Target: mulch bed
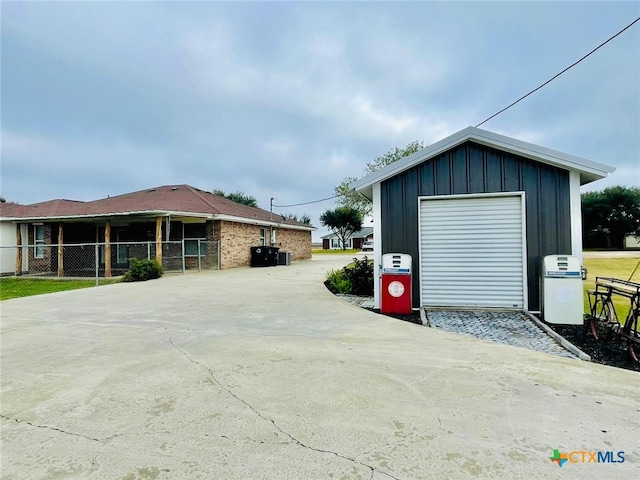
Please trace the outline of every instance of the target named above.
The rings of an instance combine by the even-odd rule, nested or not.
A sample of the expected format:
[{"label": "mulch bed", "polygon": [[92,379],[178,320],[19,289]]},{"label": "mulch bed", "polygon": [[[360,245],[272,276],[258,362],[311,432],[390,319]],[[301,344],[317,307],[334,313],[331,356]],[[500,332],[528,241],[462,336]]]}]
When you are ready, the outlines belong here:
[{"label": "mulch bed", "polygon": [[640,372],[640,362],[633,361],[628,352],[626,340],[616,335],[612,335],[609,341],[603,341],[607,336],[605,331],[598,331],[599,339],[595,339],[589,330],[580,325],[550,325],[548,326],[590,356],[593,362],[624,369]]},{"label": "mulch bed", "polygon": [[[386,316],[392,317],[400,320],[420,325],[422,324],[420,313],[419,311],[413,311],[410,315],[388,314],[383,314]],[[365,308],[368,310],[375,313],[382,314],[380,309]]]}]

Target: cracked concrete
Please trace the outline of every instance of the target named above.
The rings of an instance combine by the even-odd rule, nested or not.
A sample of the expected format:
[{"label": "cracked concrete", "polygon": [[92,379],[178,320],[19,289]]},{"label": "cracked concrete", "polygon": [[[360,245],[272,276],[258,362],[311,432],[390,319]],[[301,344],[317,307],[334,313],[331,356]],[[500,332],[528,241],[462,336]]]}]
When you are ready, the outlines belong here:
[{"label": "cracked concrete", "polygon": [[68,435],[84,438],[93,441],[105,444],[112,438],[116,437],[118,435],[111,436],[104,440],[102,440],[84,435],[71,432],[65,430],[50,426],[46,425],[40,425],[24,420],[13,418],[8,417],[4,415],[0,414],[0,418],[8,421],[12,421],[18,423],[23,423],[30,426],[35,428],[46,429],[62,433]]},{"label": "cracked concrete", "polygon": [[243,269],[172,276],[141,284],[122,284],[1,302],[1,478],[6,479],[209,479],[331,479],[394,480],[478,478],[637,478],[640,454],[628,447],[623,465],[557,465],[548,460],[554,449],[618,450],[640,443],[640,376],[636,373],[458,336],[376,315],[335,298],[321,285],[325,272],[350,262],[350,256],[326,256],[307,262],[267,269]]},{"label": "cracked concrete", "polygon": [[266,417],[261,413],[252,405],[242,398],[237,395],[231,390],[219,381],[211,368],[195,360],[186,352],[181,348],[176,346],[169,337],[169,343],[186,357],[192,363],[207,370],[214,383],[238,401],[245,405],[259,417],[272,424],[276,431],[289,438],[291,442],[303,448],[311,450],[315,452],[332,455],[339,458],[346,460],[354,464],[368,468],[371,472],[371,479],[375,473],[379,473],[396,480],[400,480],[389,473],[359,461],[354,458],[348,457],[331,450],[319,448],[304,444],[290,433],[282,429],[273,419]]}]

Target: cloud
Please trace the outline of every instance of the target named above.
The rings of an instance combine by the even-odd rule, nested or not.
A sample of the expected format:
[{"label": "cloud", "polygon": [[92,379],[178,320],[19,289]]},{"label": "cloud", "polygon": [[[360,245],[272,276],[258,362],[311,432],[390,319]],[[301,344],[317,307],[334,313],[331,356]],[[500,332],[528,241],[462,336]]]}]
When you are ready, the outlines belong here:
[{"label": "cloud", "polygon": [[[30,203],[56,197],[88,199],[171,183],[190,183],[199,188],[246,192],[268,208],[271,196],[283,204],[301,203],[330,196],[342,177],[360,175],[367,162],[393,148],[419,139],[429,145],[467,126],[477,124],[567,66],[637,16],[637,5],[630,3],[445,3],[423,2],[364,3],[124,2],[5,2],[2,17],[2,196]],[[618,170],[608,181],[640,183],[636,174],[640,156],[640,67],[640,28],[636,26],[535,94],[481,127],[599,162],[613,164]],[[310,212],[316,218],[333,203],[325,202],[288,209],[294,213]]]}]

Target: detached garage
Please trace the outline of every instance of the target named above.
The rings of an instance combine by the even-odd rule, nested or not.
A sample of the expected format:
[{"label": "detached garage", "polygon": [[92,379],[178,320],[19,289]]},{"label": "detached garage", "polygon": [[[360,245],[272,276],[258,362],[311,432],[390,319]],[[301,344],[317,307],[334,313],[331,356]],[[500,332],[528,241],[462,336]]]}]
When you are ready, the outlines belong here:
[{"label": "detached garage", "polygon": [[[553,254],[582,255],[580,186],[608,176],[615,168],[479,129],[469,127],[353,183],[351,187],[373,201],[375,277],[379,277],[381,256],[386,253],[407,253],[413,257],[413,306],[446,307],[505,308],[527,309],[536,312],[540,310],[540,273],[542,257]],[[380,282],[374,282],[376,307],[380,306]]]}]

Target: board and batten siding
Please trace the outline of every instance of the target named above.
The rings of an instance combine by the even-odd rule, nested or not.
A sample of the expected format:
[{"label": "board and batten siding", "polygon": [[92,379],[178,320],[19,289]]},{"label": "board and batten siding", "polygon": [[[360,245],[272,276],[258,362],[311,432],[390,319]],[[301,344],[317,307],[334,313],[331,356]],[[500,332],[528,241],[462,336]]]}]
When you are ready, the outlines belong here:
[{"label": "board and batten siding", "polygon": [[569,172],[513,154],[468,141],[382,182],[380,189],[382,253],[409,253],[413,260],[413,290],[414,308],[420,305],[418,197],[426,196],[513,192],[525,192],[528,296],[529,310],[540,311],[539,285],[542,257],[552,254],[571,254],[571,229]]}]

